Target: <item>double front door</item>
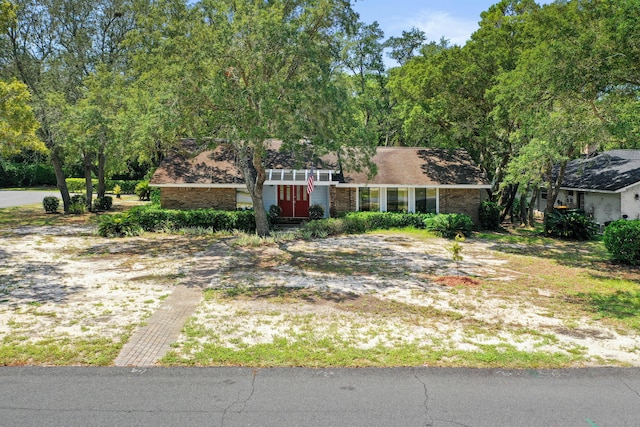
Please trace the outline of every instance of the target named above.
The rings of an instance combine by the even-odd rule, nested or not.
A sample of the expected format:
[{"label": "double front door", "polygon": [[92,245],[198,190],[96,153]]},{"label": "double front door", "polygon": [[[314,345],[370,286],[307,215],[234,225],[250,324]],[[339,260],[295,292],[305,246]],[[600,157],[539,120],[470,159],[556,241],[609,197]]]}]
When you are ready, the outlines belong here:
[{"label": "double front door", "polygon": [[306,186],[300,185],[278,185],[278,205],[282,210],[281,217],[300,218],[307,218],[309,215],[309,196],[307,193]]}]

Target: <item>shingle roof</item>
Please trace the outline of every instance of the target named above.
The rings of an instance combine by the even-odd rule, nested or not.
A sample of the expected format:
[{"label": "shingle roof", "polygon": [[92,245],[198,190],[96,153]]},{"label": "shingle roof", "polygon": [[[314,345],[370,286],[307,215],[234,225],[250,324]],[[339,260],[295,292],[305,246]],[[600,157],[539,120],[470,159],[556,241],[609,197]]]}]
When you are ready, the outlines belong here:
[{"label": "shingle roof", "polygon": [[377,166],[377,174],[369,181],[366,172],[345,174],[345,183],[362,183],[384,185],[477,185],[486,186],[490,184],[482,172],[465,150],[459,149],[454,150],[430,148],[387,147],[378,147],[376,155],[372,159]]},{"label": "shingle roof", "polygon": [[563,182],[562,187],[574,189],[609,191],[615,192],[637,183],[640,182],[640,150],[612,150],[587,158],[574,160],[568,163]]},{"label": "shingle roof", "polygon": [[[478,166],[473,161],[466,151],[426,148],[379,147],[373,161],[377,166],[377,175],[369,180],[366,172],[348,172],[344,174],[343,182],[349,184],[388,185],[460,185],[489,186],[488,182]],[[151,181],[151,185],[228,184],[243,184],[244,179],[240,170],[235,164],[234,151],[222,144],[212,151],[205,151],[191,157],[185,154],[176,154],[165,159],[155,173]],[[267,169],[304,169],[311,165],[294,164],[293,156],[278,151],[279,145],[276,141],[268,152]],[[332,155],[320,160],[320,165],[315,166],[324,169],[339,170]]]}]

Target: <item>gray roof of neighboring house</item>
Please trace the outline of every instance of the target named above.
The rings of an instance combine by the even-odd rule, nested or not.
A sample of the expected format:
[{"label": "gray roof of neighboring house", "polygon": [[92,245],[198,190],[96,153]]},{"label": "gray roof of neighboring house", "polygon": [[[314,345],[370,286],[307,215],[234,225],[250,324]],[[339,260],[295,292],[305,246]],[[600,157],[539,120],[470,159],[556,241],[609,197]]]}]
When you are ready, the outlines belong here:
[{"label": "gray roof of neighboring house", "polygon": [[[465,150],[456,150],[425,148],[379,147],[372,160],[377,166],[377,175],[369,179],[366,172],[345,172],[343,176],[333,177],[346,184],[389,185],[413,185],[434,186],[438,185],[481,186],[488,187],[490,183]],[[214,150],[201,152],[193,157],[186,153],[171,155],[165,159],[155,173],[151,181],[151,185],[228,184],[244,184],[244,177],[235,163],[235,154],[228,146],[220,145]],[[279,145],[276,140],[268,152],[267,169],[308,169],[310,165],[300,165],[295,163],[291,155],[278,151]],[[325,156],[314,167],[339,171],[335,156]]]},{"label": "gray roof of neighboring house", "polygon": [[640,150],[611,150],[586,158],[574,160],[568,163],[562,187],[583,190],[594,190],[615,192],[640,182]]}]

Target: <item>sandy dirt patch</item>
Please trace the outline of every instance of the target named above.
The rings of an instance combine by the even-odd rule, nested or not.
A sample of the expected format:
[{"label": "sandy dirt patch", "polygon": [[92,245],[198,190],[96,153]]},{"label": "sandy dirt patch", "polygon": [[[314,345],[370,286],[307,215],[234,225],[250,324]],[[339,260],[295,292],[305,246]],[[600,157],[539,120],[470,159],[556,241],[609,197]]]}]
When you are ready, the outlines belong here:
[{"label": "sandy dirt patch", "polygon": [[[555,293],[543,287],[527,289],[522,297],[496,292],[494,288],[535,274],[511,265],[509,255],[492,250],[492,244],[471,239],[463,244],[463,261],[453,262],[444,239],[417,239],[406,235],[376,234],[288,242],[255,248],[236,247],[232,238],[199,237],[158,234],[122,239],[106,239],[96,236],[92,227],[37,227],[0,231],[0,340],[10,337],[36,342],[41,338],[72,337],[109,337],[117,340],[143,322],[162,302],[179,282],[215,290],[199,307],[189,325],[208,332],[196,338],[183,333],[175,347],[175,353],[187,359],[208,343],[236,349],[280,339],[294,340],[306,337],[337,339],[358,348],[391,347],[412,343],[436,350],[476,351],[487,345],[508,345],[521,351],[580,353],[582,365],[618,364],[640,366],[640,338],[634,330],[624,330],[586,316],[552,310]],[[278,297],[261,297],[250,289],[286,290]]]}]

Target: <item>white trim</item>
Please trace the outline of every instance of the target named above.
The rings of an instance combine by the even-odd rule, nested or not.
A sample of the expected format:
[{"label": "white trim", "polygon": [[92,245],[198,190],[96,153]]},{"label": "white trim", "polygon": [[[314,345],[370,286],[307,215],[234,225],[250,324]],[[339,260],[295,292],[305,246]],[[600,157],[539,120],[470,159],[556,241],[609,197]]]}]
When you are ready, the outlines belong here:
[{"label": "white trim", "polygon": [[[622,190],[611,191],[611,190],[586,189],[575,188],[569,187],[560,187],[559,189],[563,191],[570,191],[585,192],[597,193],[614,194],[622,192]],[[546,186],[544,189],[546,190]]]}]

